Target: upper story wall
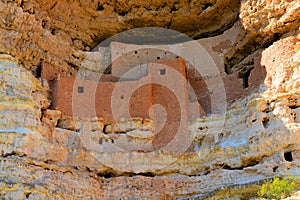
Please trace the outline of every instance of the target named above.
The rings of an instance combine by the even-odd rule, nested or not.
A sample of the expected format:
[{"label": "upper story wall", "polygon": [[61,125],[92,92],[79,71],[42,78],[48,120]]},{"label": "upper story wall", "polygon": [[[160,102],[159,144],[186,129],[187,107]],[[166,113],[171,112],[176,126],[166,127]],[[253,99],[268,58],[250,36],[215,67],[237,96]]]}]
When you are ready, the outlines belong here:
[{"label": "upper story wall", "polygon": [[159,46],[153,45],[140,45],[126,44],[114,42],[110,45],[111,49],[111,60],[112,58],[111,72],[113,76],[122,76],[126,73],[125,77],[131,78],[135,78],[137,79],[147,75],[147,63],[156,61],[170,59],[178,57],[179,56],[165,49],[177,48],[180,49],[180,45],[163,45]]}]

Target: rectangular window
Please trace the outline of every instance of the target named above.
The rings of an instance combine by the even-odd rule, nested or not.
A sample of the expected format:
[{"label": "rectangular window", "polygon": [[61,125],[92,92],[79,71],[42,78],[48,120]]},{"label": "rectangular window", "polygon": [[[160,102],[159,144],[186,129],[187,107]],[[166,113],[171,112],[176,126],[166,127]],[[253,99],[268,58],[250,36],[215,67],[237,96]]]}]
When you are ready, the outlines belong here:
[{"label": "rectangular window", "polygon": [[78,86],[78,93],[84,93],[84,87],[82,86]]},{"label": "rectangular window", "polygon": [[160,75],[165,75],[166,73],[166,69],[161,69],[160,71]]}]

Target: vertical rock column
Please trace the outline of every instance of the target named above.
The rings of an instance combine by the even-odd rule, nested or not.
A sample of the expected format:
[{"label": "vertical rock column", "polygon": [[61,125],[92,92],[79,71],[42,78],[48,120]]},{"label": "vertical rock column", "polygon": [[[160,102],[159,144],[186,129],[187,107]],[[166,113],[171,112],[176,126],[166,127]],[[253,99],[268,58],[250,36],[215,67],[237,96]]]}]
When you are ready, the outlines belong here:
[{"label": "vertical rock column", "polygon": [[36,92],[42,88],[37,79],[27,70],[18,64],[18,61],[8,55],[0,54],[0,153],[2,156],[15,155],[15,154],[22,155],[26,154],[26,137],[29,135],[39,136],[41,132],[41,121],[40,123],[41,111],[40,106],[34,97]]}]

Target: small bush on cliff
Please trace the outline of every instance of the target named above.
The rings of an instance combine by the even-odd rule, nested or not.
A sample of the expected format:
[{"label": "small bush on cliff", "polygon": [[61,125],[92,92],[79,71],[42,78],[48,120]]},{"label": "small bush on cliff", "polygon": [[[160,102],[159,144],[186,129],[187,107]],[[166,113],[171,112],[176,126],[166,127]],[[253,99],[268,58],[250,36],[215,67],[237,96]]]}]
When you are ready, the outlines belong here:
[{"label": "small bush on cliff", "polygon": [[275,177],[273,180],[269,181],[265,181],[263,185],[261,187],[260,191],[258,191],[258,196],[260,197],[264,197],[270,199],[279,199],[284,198],[291,194],[295,189],[298,184],[297,185],[296,178],[294,177],[290,176],[286,178]]}]

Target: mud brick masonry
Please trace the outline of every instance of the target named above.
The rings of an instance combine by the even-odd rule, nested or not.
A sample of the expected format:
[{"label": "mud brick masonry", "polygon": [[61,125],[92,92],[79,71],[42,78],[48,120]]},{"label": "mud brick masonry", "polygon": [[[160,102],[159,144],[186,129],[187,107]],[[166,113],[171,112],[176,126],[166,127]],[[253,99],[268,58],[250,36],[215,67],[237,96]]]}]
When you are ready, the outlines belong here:
[{"label": "mud brick masonry", "polygon": [[[168,123],[174,123],[181,120],[182,118],[191,119],[204,114],[204,111],[198,102],[189,102],[186,75],[186,66],[183,58],[176,58],[172,59],[147,63],[148,75],[137,80],[127,79],[124,80],[114,76],[94,73],[86,79],[82,79],[63,75],[53,70],[51,66],[45,63],[43,66],[41,78],[52,81],[52,104],[53,108],[62,111],[64,114],[81,118],[95,117],[95,115],[109,121],[117,121],[125,118],[126,119],[138,117],[145,118],[150,118],[149,113],[152,106],[158,104],[164,107],[167,115]],[[176,90],[177,97],[170,89]],[[154,110],[153,116],[157,115]]]},{"label": "mud brick masonry", "polygon": [[[41,78],[49,82],[52,90],[52,108],[62,111],[63,114],[80,118],[99,117],[111,122],[135,117],[148,118],[153,118],[158,117],[159,113],[152,109],[154,105],[159,104],[165,109],[167,124],[174,124],[168,128],[175,127],[181,119],[193,120],[210,112],[210,91],[208,91],[205,81],[207,77],[203,77],[191,66],[187,67],[185,61],[181,58],[169,52],[164,52],[161,50],[155,50],[139,49],[123,55],[111,64],[111,74],[87,73],[82,78],[68,76],[56,71],[48,63],[43,63],[42,67]],[[253,90],[258,85],[262,82],[265,72],[263,67],[257,61],[254,68],[246,78],[247,85],[245,85],[245,78],[238,74],[226,75],[222,75],[222,77],[226,91],[227,102],[237,99]],[[113,42],[110,47],[113,60],[125,44],[117,43]],[[124,78],[119,78],[130,70],[133,70]],[[196,98],[191,95],[192,90],[196,93]],[[191,87],[188,87],[188,82]]]}]

